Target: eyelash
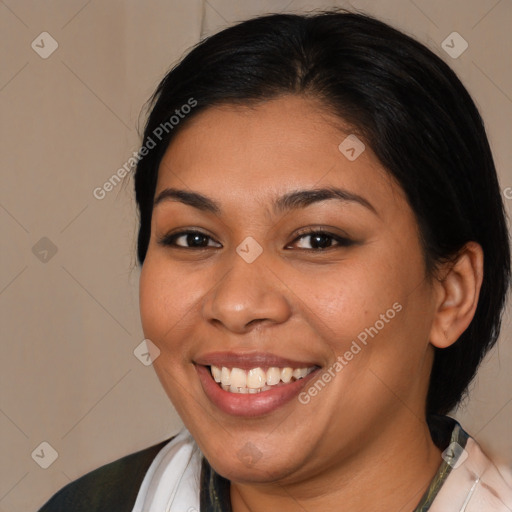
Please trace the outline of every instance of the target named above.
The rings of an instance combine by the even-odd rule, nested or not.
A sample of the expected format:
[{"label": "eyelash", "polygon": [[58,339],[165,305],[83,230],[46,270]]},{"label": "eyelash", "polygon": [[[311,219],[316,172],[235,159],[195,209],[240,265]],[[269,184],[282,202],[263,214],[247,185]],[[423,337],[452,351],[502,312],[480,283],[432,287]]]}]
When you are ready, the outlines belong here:
[{"label": "eyelash", "polygon": [[[348,238],[339,236],[322,229],[314,228],[308,228],[299,233],[292,243],[308,236],[317,235],[325,236],[331,238],[339,244],[325,248],[301,249],[302,250],[312,252],[321,252],[336,248],[352,246],[355,242]],[[176,240],[181,237],[187,235],[199,235],[209,239],[213,240],[210,236],[200,231],[194,230],[188,230],[169,235],[164,236],[157,241],[161,245],[177,249],[192,250],[204,250],[211,246],[199,247],[184,247],[176,244]]]}]

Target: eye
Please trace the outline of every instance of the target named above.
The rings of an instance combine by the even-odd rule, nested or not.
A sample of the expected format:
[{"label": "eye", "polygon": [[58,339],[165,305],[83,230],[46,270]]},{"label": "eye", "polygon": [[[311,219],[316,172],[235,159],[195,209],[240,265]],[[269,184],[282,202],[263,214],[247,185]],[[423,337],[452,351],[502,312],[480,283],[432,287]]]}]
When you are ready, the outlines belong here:
[{"label": "eye", "polygon": [[[207,241],[214,241],[211,237],[197,230],[191,230],[189,231],[183,231],[178,233],[166,235],[159,239],[158,242],[161,245],[184,249],[201,249],[212,246]],[[221,247],[221,245],[219,244],[213,247]]]},{"label": "eye", "polygon": [[[317,229],[309,229],[302,232],[294,241],[295,242],[302,239],[309,239],[310,248],[306,247],[299,247],[299,248],[311,251],[316,250],[315,252],[319,252],[323,250],[339,247],[347,247],[354,244],[354,241],[347,238],[339,236],[324,230],[321,230]],[[338,245],[332,245],[333,240]]]},{"label": "eye", "polygon": [[[209,247],[223,247],[219,243],[215,241],[208,235],[200,231],[194,230],[189,230],[163,236],[157,241],[161,245],[181,249],[203,249]],[[328,249],[339,247],[347,247],[354,244],[354,241],[347,238],[339,236],[324,230],[310,228],[310,229],[302,231],[294,241],[309,239],[309,243],[310,247],[299,246],[300,249],[317,252]]]}]

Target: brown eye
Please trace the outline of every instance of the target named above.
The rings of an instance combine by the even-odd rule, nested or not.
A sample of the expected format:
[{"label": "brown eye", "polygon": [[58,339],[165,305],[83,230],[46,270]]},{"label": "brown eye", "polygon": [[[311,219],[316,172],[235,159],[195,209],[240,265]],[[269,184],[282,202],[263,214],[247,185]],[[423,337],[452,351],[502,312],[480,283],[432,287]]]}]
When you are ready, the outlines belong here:
[{"label": "brown eye", "polygon": [[[316,250],[322,250],[339,247],[347,247],[355,243],[351,240],[323,230],[310,230],[303,233],[293,241],[295,242],[302,239],[309,239],[308,243],[311,247],[299,247],[311,251]],[[332,244],[334,240],[335,245]]]},{"label": "brown eye", "polygon": [[[185,249],[201,249],[209,247],[209,241],[214,241],[211,237],[199,231],[190,230],[192,231],[184,231],[162,237],[158,242],[160,245],[171,247]],[[220,247],[220,243],[219,245],[213,247]]]}]

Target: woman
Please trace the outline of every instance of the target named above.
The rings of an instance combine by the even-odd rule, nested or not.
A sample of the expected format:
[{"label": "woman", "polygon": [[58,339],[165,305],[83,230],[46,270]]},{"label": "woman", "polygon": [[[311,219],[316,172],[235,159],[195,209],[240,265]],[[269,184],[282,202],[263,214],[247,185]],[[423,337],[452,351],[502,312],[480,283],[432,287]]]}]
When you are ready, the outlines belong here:
[{"label": "woman", "polygon": [[201,42],[163,79],[153,97],[135,177],[136,198],[140,213],[138,244],[141,319],[157,375],[186,427],[176,437],[91,472],[57,493],[40,511],[72,510],[183,511],[332,510],[435,511],[512,511],[512,486],[448,412],[459,403],[483,356],[496,342],[510,276],[510,250],[499,186],[482,120],[470,96],[450,68],[424,46],[383,23],[363,15],[331,11],[313,15],[269,15],[235,25]]}]

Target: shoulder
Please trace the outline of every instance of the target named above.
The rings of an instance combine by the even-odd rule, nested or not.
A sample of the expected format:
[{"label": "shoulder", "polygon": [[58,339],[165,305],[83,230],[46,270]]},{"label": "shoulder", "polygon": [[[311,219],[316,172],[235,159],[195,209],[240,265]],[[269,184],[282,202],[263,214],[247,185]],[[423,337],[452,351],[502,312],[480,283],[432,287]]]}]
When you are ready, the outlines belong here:
[{"label": "shoulder", "polygon": [[38,512],[98,512],[102,511],[115,512],[131,512],[146,472],[154,459],[162,448],[174,438],[170,438],[146,449],[130,454],[90,472],[59,490]]},{"label": "shoulder", "polygon": [[503,512],[512,510],[512,475],[505,468],[499,469],[496,465],[483,451],[475,439],[465,432],[457,422],[449,446],[443,453],[444,461],[440,469],[445,477],[438,482],[441,486],[429,512],[443,512],[463,510],[470,512]]}]

